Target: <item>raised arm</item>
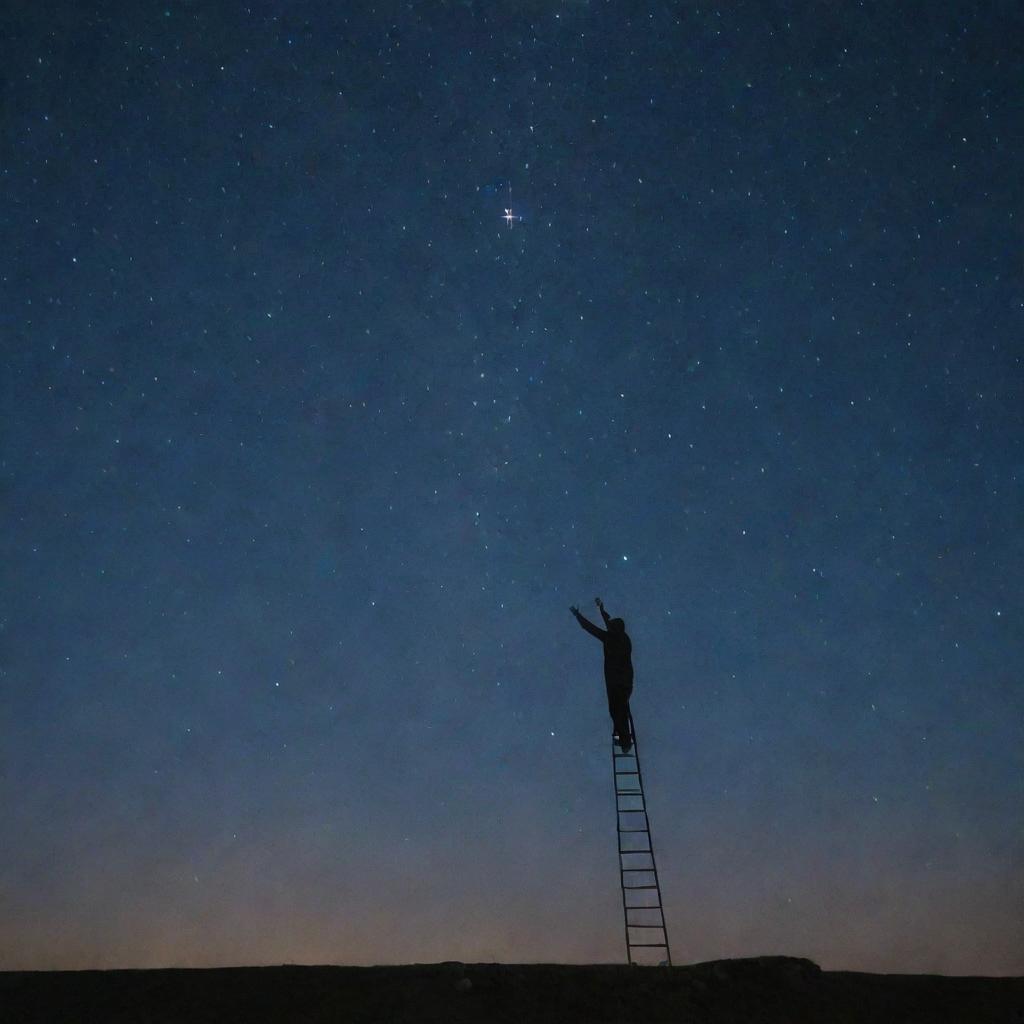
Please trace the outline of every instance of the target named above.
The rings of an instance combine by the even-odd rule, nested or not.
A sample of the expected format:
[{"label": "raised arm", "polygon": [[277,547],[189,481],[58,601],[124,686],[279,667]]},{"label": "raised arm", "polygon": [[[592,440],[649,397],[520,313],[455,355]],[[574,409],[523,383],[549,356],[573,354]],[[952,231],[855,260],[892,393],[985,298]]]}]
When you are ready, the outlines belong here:
[{"label": "raised arm", "polygon": [[579,612],[578,608],[572,606],[571,610],[582,628],[603,642],[607,635],[606,631],[601,629],[591,622]]},{"label": "raised arm", "polygon": [[600,598],[596,598],[595,602],[599,609],[606,627],[608,627],[611,620],[611,618],[606,611],[602,601]]}]

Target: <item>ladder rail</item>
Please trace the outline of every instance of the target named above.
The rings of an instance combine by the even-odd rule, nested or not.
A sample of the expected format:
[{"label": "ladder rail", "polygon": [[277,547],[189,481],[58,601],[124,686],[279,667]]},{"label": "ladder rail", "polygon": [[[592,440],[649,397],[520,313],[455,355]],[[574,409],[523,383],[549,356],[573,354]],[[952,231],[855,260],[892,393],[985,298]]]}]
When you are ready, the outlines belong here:
[{"label": "ladder rail", "polygon": [[[613,782],[615,791],[617,836],[619,858],[620,884],[628,964],[634,965],[633,950],[643,948],[665,948],[665,963],[670,967],[672,962],[656,860],[647,807],[635,728],[631,712],[629,721],[633,750],[632,754],[617,753],[614,738],[612,749]],[[640,890],[655,891],[657,899],[656,905],[641,907],[627,905],[627,893]],[[622,836],[646,832],[648,840],[647,848],[642,850],[624,850]],[[630,929],[661,931],[665,942],[632,942]],[[661,925],[631,924],[630,911],[658,912]],[[626,874],[644,872],[653,877],[653,884],[637,886],[626,885]],[[650,867],[640,868],[625,866],[624,855],[639,854],[650,858]],[[622,828],[622,814],[643,816],[644,828]],[[623,810],[620,806],[622,796],[639,797],[640,807]],[[617,764],[618,758],[634,759],[636,771],[619,770]],[[620,790],[620,777],[628,777],[636,789]]]}]

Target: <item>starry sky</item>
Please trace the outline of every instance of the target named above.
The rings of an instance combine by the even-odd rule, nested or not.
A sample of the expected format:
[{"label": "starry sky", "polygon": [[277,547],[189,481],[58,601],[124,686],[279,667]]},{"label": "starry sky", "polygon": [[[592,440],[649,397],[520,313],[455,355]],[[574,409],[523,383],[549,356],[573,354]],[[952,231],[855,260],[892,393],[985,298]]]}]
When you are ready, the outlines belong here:
[{"label": "starry sky", "polygon": [[651,2],[544,0],[375,3],[15,2],[0,10],[0,505],[0,800],[0,968],[470,961],[620,962],[625,959],[601,648],[573,622],[570,604],[597,620],[594,596],[627,622],[637,674],[633,703],[674,962],[785,953],[841,970],[1024,974],[1024,442],[1021,9],[1018,3]]}]

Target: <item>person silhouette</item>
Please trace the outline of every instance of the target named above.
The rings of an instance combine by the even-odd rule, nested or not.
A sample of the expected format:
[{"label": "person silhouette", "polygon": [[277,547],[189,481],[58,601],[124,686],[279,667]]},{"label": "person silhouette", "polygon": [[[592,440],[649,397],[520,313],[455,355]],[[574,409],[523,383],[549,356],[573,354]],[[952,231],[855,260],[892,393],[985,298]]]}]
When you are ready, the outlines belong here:
[{"label": "person silhouette", "polygon": [[607,629],[601,629],[582,615],[577,606],[571,606],[571,610],[581,627],[602,642],[604,653],[604,672],[609,712],[613,722],[614,736],[623,753],[628,753],[633,744],[629,726],[630,720],[629,701],[632,693],[634,675],[631,657],[631,642],[621,618],[611,618],[606,611],[601,599],[596,597],[595,601]]}]

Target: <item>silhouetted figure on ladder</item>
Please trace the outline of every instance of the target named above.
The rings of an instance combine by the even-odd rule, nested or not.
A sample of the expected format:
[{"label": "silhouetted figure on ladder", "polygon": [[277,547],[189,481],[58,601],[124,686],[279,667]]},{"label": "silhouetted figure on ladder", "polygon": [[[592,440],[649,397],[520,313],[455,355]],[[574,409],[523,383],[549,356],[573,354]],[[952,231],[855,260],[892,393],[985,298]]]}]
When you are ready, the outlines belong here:
[{"label": "silhouetted figure on ladder", "polygon": [[609,710],[613,723],[615,736],[623,753],[628,753],[632,746],[629,700],[633,689],[633,668],[631,660],[631,640],[626,632],[623,619],[609,617],[600,598],[595,599],[607,629],[603,630],[584,617],[575,605],[570,608],[582,628],[602,641],[604,652],[604,672]]}]

